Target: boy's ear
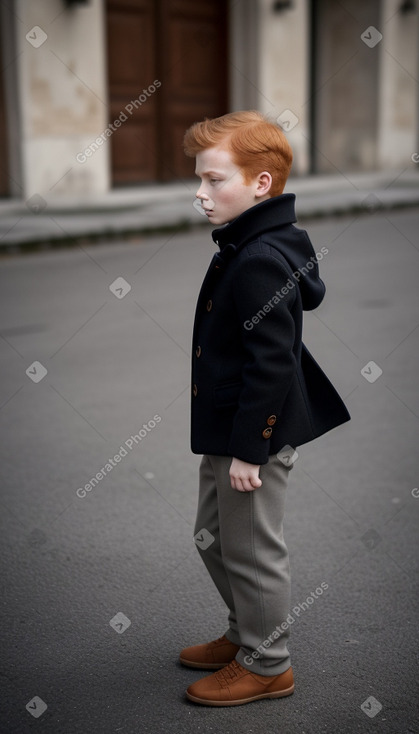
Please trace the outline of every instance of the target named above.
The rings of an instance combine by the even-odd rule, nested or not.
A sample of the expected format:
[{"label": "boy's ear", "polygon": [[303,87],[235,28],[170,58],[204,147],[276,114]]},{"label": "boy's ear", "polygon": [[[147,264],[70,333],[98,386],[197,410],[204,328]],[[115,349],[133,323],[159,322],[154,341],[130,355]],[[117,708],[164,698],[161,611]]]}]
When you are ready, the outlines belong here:
[{"label": "boy's ear", "polygon": [[272,184],[272,177],[270,173],[266,171],[264,171],[258,175],[257,180],[257,187],[255,195],[258,197],[266,196],[270,191]]}]

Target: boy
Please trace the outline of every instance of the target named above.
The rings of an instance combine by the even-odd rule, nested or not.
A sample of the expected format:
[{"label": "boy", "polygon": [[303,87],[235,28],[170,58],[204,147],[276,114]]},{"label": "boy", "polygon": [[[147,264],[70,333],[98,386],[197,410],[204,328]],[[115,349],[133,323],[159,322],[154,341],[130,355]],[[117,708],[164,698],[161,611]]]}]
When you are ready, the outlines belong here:
[{"label": "boy", "polygon": [[213,256],[198,298],[193,335],[191,417],[191,452],[201,454],[199,499],[194,539],[204,562],[229,611],[227,632],[218,640],[184,649],[179,656],[183,665],[218,671],[190,685],[185,695],[194,702],[214,706],[240,705],[257,699],[287,696],[295,690],[287,643],[289,634],[290,577],[288,555],[282,528],[286,488],[294,449],[350,419],[342,400],[301,341],[303,311],[318,307],[326,291],[318,272],[318,260],[306,232],[295,228],[295,195],[282,193],[292,162],[292,151],[283,132],[256,111],[243,111],[194,124],[184,135],[185,154],[196,158],[196,173],[202,182],[196,195],[214,229],[212,236],[220,251]]}]

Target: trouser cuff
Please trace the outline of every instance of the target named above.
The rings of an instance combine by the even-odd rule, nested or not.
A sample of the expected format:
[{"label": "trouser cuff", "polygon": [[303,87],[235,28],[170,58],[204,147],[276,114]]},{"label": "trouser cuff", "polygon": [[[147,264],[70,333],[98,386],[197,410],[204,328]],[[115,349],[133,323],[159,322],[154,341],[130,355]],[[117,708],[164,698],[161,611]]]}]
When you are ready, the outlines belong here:
[{"label": "trouser cuff", "polygon": [[236,645],[240,646],[240,640],[237,632],[236,632],[230,628],[229,627],[225,633],[224,633],[226,638],[231,642]]},{"label": "trouser cuff", "polygon": [[250,655],[241,647],[236,656],[236,660],[244,667],[252,672],[256,673],[256,674],[269,677],[279,675],[285,672],[291,665],[290,656],[288,655],[283,659],[277,662],[269,660],[265,658],[254,658]]}]

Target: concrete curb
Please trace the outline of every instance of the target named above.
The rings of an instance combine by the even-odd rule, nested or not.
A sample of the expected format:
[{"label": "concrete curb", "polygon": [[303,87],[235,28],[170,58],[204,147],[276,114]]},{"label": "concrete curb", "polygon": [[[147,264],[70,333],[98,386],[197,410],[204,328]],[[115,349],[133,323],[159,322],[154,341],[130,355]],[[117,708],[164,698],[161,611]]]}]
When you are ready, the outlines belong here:
[{"label": "concrete curb", "polygon": [[[126,190],[116,190],[104,195],[83,200],[79,197],[48,201],[36,194],[26,202],[18,200],[3,200],[0,204],[0,252],[10,252],[41,249],[47,247],[68,246],[81,241],[90,242],[148,234],[186,230],[194,227],[209,226],[207,220],[193,206],[196,182],[186,181],[181,183],[169,184]],[[419,206],[419,166],[413,169],[407,169],[401,173],[392,171],[346,176],[321,176],[290,179],[285,190],[296,194],[296,210],[299,221],[315,218],[370,213],[375,211]]]}]

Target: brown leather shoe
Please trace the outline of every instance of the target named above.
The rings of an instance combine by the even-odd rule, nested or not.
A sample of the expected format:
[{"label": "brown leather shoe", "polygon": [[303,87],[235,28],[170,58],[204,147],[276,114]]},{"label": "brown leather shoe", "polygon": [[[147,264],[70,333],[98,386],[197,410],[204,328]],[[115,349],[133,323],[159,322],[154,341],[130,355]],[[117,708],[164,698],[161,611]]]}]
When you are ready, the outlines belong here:
[{"label": "brown leather shoe", "polygon": [[179,659],[181,663],[189,667],[205,669],[219,669],[228,665],[235,657],[240,648],[239,646],[232,643],[224,636],[208,643],[188,647],[181,651]]},{"label": "brown leather shoe", "polygon": [[277,698],[287,696],[294,692],[294,684],[292,668],[279,675],[266,677],[252,672],[241,665],[234,659],[228,666],[221,670],[196,682],[187,688],[186,694],[187,698],[194,702],[211,706],[228,706],[239,705],[264,698]]}]

